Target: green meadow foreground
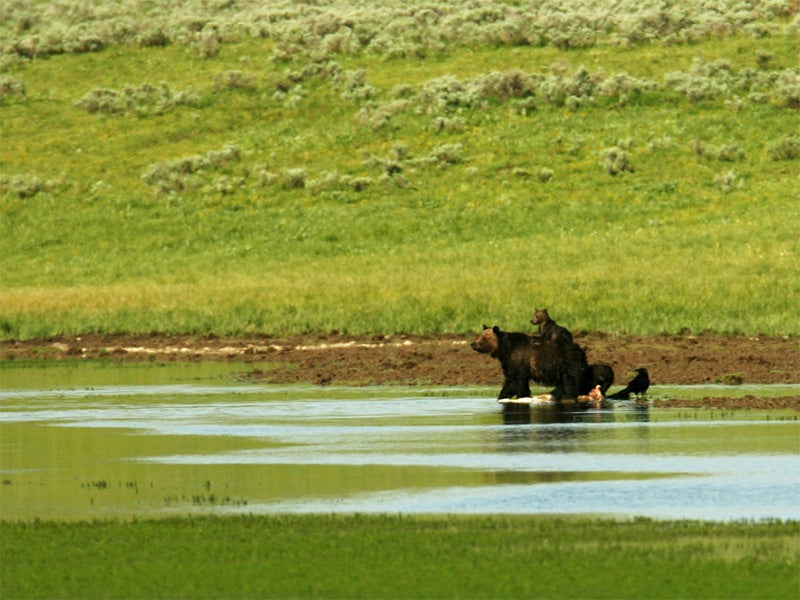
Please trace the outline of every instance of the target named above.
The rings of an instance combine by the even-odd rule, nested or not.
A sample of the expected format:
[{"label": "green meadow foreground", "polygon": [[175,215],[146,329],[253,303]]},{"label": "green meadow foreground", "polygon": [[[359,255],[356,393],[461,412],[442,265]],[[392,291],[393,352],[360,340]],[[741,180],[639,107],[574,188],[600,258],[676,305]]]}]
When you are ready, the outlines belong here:
[{"label": "green meadow foreground", "polygon": [[641,519],[621,522],[575,518],[453,517],[278,516],[272,517],[204,518],[130,522],[60,523],[0,523],[2,562],[0,594],[4,598],[242,598],[265,597],[379,598],[497,598],[528,597],[597,598],[796,598],[800,579],[798,567],[800,524],[775,522],[712,524],[686,521],[660,522]]}]

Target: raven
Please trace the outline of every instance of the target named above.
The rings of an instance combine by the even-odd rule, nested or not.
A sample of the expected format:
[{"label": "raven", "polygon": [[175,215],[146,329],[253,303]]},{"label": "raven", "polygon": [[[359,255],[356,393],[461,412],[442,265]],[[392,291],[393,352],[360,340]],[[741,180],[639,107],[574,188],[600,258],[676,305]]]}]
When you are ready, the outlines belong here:
[{"label": "raven", "polygon": [[635,394],[637,397],[645,395],[649,387],[650,383],[649,375],[647,369],[643,368],[636,369],[637,374],[628,384],[625,388],[607,397],[611,399],[628,399],[631,394]]}]

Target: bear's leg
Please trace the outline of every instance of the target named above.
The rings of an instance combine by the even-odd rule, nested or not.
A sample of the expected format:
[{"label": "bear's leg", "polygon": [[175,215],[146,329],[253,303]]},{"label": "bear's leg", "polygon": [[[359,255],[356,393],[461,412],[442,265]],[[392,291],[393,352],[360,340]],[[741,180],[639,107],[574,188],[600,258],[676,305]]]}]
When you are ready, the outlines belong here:
[{"label": "bear's leg", "polygon": [[566,373],[563,378],[561,388],[561,392],[563,393],[563,397],[575,399],[581,394],[582,374]]},{"label": "bear's leg", "polygon": [[511,374],[505,378],[503,386],[497,399],[522,398],[527,398],[531,397],[529,379],[524,375]]},{"label": "bear's leg", "polygon": [[498,400],[504,399],[508,399],[512,398],[515,394],[517,388],[516,383],[514,379],[510,377],[506,377],[503,384],[502,388],[498,396]]},{"label": "bear's leg", "polygon": [[574,386],[571,382],[570,376],[565,373],[560,376],[556,385],[551,393],[557,400],[570,399],[576,398],[579,394],[576,388],[581,386]]},{"label": "bear's leg", "polygon": [[517,398],[531,398],[530,383],[530,379],[526,376],[521,376],[517,383]]}]

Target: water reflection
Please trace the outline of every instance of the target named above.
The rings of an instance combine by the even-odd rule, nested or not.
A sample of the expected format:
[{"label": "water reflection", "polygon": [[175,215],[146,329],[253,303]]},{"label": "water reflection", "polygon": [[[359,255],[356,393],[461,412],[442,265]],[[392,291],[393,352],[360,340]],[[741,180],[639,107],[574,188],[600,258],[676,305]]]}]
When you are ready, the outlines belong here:
[{"label": "water reflection", "polygon": [[625,414],[629,419],[644,422],[649,420],[650,407],[632,403],[619,403],[615,406],[609,406],[602,409],[564,404],[550,403],[543,404],[507,403],[500,406],[504,424],[509,425],[521,425],[535,423],[539,424],[556,423],[589,423],[612,422],[618,420],[619,408],[625,408]]},{"label": "water reflection", "polygon": [[114,380],[104,371],[101,385],[71,373],[68,386],[57,382],[49,372],[47,388],[37,388],[35,371],[7,386],[5,372],[0,397],[0,506],[3,518],[77,518],[205,512],[358,511],[489,513],[594,513],[702,518],[800,518],[797,500],[800,495],[800,427],[794,413],[727,412],[723,419],[713,412],[652,410],[624,404],[608,409],[516,405],[499,407],[485,390],[398,388],[241,387],[224,378],[199,380],[158,370],[158,382],[149,382],[146,368],[134,372],[122,369]]}]

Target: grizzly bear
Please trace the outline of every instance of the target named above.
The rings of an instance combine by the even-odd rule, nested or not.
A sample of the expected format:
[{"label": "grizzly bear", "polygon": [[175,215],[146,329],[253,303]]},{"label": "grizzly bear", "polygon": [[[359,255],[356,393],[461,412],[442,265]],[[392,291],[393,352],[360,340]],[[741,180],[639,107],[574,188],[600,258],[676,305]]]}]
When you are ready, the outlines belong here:
[{"label": "grizzly bear", "polygon": [[504,375],[504,382],[497,399],[531,397],[530,384],[531,379],[539,385],[554,385],[553,394],[557,400],[568,398],[575,398],[583,391],[584,375],[588,367],[584,350],[576,344],[557,343],[549,339],[518,332],[505,332],[497,326],[491,327],[484,325],[484,329],[471,345],[474,350],[480,353],[488,354],[499,361]]},{"label": "grizzly bear", "polygon": [[590,364],[584,373],[581,393],[586,394],[597,386],[600,386],[600,391],[604,397],[614,380],[614,373],[612,367],[606,364]]},{"label": "grizzly bear", "polygon": [[534,325],[538,325],[539,331],[539,335],[556,342],[572,343],[573,339],[571,333],[565,328],[559,325],[553,320],[550,317],[547,309],[540,309],[536,308],[533,316],[530,321]]}]

